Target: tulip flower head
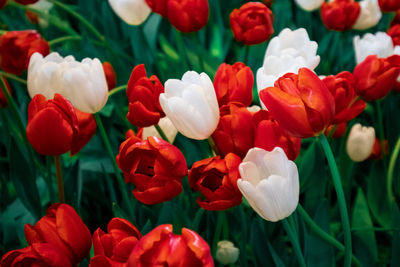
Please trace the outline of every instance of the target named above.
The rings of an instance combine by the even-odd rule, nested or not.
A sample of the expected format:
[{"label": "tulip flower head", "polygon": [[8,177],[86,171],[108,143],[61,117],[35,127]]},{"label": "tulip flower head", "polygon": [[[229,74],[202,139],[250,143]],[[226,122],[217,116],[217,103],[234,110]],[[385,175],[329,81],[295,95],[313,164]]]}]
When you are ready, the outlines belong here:
[{"label": "tulip flower head", "polygon": [[[168,117],[164,117],[159,120],[158,125],[162,130],[166,136],[168,140],[164,140],[169,142],[172,144],[174,141],[178,133],[178,131]],[[142,128],[142,139],[147,139],[147,137],[154,136],[159,138],[162,139],[161,135],[159,133],[155,127],[156,126],[151,126]]]},{"label": "tulip flower head", "polygon": [[397,25],[394,25],[389,29],[387,33],[392,39],[394,45],[396,46],[400,46],[400,24],[395,24]]},{"label": "tulip flower head", "polygon": [[346,149],[347,153],[351,159],[355,162],[360,162],[366,160],[371,154],[375,141],[375,131],[373,127],[367,127],[360,125],[362,124],[356,123],[352,128],[349,134],[346,144]]},{"label": "tulip flower head", "polygon": [[95,113],[101,110],[107,102],[108,96],[108,89],[104,71],[101,63],[97,58],[93,59],[86,58],[79,62],[72,56],[61,57],[58,53],[54,52],[45,57],[38,53],[33,54],[29,63],[28,72],[28,78],[27,82],[29,95],[33,97],[37,94],[43,94],[47,99],[51,99],[55,93],[61,94],[69,100],[75,108],[87,113]]},{"label": "tulip flower head", "polygon": [[147,18],[150,15],[151,11],[150,7],[147,5],[145,0],[108,0],[109,3],[115,13],[125,22],[130,25],[139,25],[143,23]]},{"label": "tulip flower head", "polygon": [[190,171],[188,176],[190,187],[195,191],[199,191],[204,196],[203,200],[200,196],[197,201],[198,205],[207,210],[224,210],[241,204],[242,200],[242,196],[237,186],[237,181],[239,177],[239,172],[238,167],[241,162],[241,159],[233,153],[229,153],[223,160],[218,156],[202,160],[194,163]]},{"label": "tulip flower head", "polygon": [[345,31],[351,29],[356,22],[361,12],[361,8],[359,2],[352,0],[330,0],[328,3],[324,2],[321,7],[321,16],[324,23],[327,28],[331,30],[340,31]]},{"label": "tulip flower head", "polygon": [[321,6],[324,1],[325,0],[295,0],[296,3],[304,10],[308,11],[312,11],[317,10]]},{"label": "tulip flower head", "polygon": [[166,224],[157,227],[141,238],[133,250],[128,261],[127,267],[165,266],[174,267],[189,267],[194,266],[213,267],[214,265],[209,246],[196,232],[186,228],[182,228],[182,234],[178,235],[173,233],[172,225]]},{"label": "tulip flower head", "polygon": [[41,36],[36,30],[27,30],[23,31],[10,31],[0,36],[0,68],[5,71],[14,74],[19,75],[28,68],[31,56],[35,53],[39,53],[45,56],[49,53],[49,45]]},{"label": "tulip flower head", "polygon": [[263,219],[274,222],[281,220],[289,216],[296,209],[299,199],[299,177],[297,167],[293,161],[288,160],[287,156],[281,148],[277,147],[270,152],[259,148],[254,148],[250,150],[239,167],[241,178],[237,183],[239,188],[243,195],[251,206]]},{"label": "tulip flower head", "polygon": [[398,10],[400,10],[400,2],[397,0],[379,0],[379,5],[382,11],[387,12],[394,12]]},{"label": "tulip flower head", "polygon": [[168,19],[172,25],[179,31],[186,33],[194,32],[199,30],[206,26],[209,18],[209,7],[208,0],[168,0],[168,11],[167,15]]},{"label": "tulip flower head", "polygon": [[257,2],[248,2],[240,7],[240,9],[234,9],[230,15],[230,24],[234,37],[237,41],[242,42],[246,45],[253,45],[262,43],[269,39],[274,32],[273,27],[273,18],[272,11],[265,5],[261,3]]},{"label": "tulip flower head", "polygon": [[291,135],[301,138],[306,138],[318,135],[324,131],[331,123],[333,119],[335,110],[335,103],[333,97],[326,86],[315,73],[308,69],[301,68],[298,75],[291,73],[286,74],[275,83],[275,87],[270,87],[265,89],[260,92],[260,97],[262,101],[267,108],[273,118],[277,120],[280,126],[284,129]]},{"label": "tulip flower head", "polygon": [[160,94],[159,101],[163,111],[181,133],[187,137],[198,140],[207,139],[213,133],[217,126],[219,121],[219,109],[214,87],[211,80],[207,74],[203,73],[199,74],[193,71],[188,71],[183,76],[181,80],[173,79],[168,80],[165,84],[165,93]]},{"label": "tulip flower head", "polygon": [[310,41],[309,37],[305,29],[301,28],[293,31],[287,28],[286,28],[277,36],[271,39],[268,46],[265,54],[263,66],[258,69],[256,78],[257,82],[257,87],[259,92],[268,87],[274,86],[275,81],[280,77],[287,73],[297,73],[300,68],[305,67],[314,70],[318,65],[320,61],[320,57],[317,54],[318,45],[315,41]]},{"label": "tulip flower head", "polygon": [[105,62],[102,64],[106,79],[107,83],[108,90],[110,91],[115,88],[116,84],[116,75],[113,67],[109,62]]},{"label": "tulip flower head", "polygon": [[108,233],[106,233],[99,228],[93,233],[93,240],[94,256],[90,261],[90,267],[100,267],[121,265],[126,264],[131,252],[142,236],[136,227],[126,220],[121,218],[113,218],[108,224],[107,229]]},{"label": "tulip flower head", "polygon": [[361,63],[367,56],[371,55],[375,55],[380,58],[385,58],[390,56],[394,54],[394,47],[393,42],[390,36],[383,32],[377,32],[376,34],[366,33],[361,39],[360,36],[355,36],[353,40],[355,51],[357,64]]},{"label": "tulip flower head", "polygon": [[240,251],[239,250],[232,242],[225,240],[221,241],[220,240],[217,244],[216,260],[223,265],[227,265],[235,263],[238,260]]},{"label": "tulip flower head", "polygon": [[358,17],[354,25],[353,24],[353,29],[362,30],[363,30],[376,26],[379,22],[382,16],[382,13],[378,4],[378,0],[364,0],[360,2],[359,2],[361,9],[360,15]]}]

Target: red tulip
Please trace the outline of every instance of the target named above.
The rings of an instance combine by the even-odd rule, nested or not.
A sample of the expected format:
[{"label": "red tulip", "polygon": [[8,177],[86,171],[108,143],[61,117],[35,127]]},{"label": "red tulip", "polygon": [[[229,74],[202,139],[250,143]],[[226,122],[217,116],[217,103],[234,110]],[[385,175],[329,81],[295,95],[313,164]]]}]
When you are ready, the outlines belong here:
[{"label": "red tulip", "polygon": [[25,237],[29,245],[33,247],[38,244],[49,244],[54,250],[58,250],[60,254],[66,255],[72,265],[76,265],[79,263],[88,255],[92,245],[90,232],[81,219],[72,207],[66,204],[55,204],[48,208],[46,215],[42,218],[33,226],[29,224],[25,224]]},{"label": "red tulip", "polygon": [[358,99],[357,95],[354,88],[355,84],[353,76],[350,72],[345,71],[340,73],[335,76],[331,75],[326,77],[323,81],[333,96],[335,100],[335,115],[333,120],[333,124],[337,124],[349,121],[357,116],[365,109],[366,105],[365,101]]},{"label": "red tulip", "polygon": [[230,15],[230,24],[234,37],[237,41],[242,42],[246,45],[253,45],[262,43],[269,39],[274,32],[273,27],[273,18],[272,11],[265,5],[261,3],[257,2],[250,2],[241,6],[240,9],[234,9]]},{"label": "red tulip", "polygon": [[113,67],[109,62],[105,62],[102,64],[106,79],[108,87],[109,92],[110,91],[115,88],[116,84],[116,75]]},{"label": "red tulip", "polygon": [[43,95],[39,94],[32,99],[29,105],[28,110],[27,138],[35,150],[42,155],[50,155],[55,156],[65,153],[71,149],[73,137],[79,130],[78,120],[74,108],[70,102],[61,95],[55,94],[53,100],[47,100]]},{"label": "red tulip", "polygon": [[146,2],[153,12],[159,14],[164,17],[166,18],[168,13],[168,0],[146,0]]},{"label": "red tulip", "polygon": [[179,31],[186,33],[198,31],[204,27],[207,24],[209,16],[209,5],[207,0],[168,0],[168,11],[167,15],[168,19],[172,25]]},{"label": "red tulip", "polygon": [[219,105],[222,106],[227,104],[230,102],[239,102],[248,107],[252,103],[253,96],[252,89],[253,91],[254,78],[253,73],[250,68],[241,62],[238,62],[232,65],[224,63],[220,65],[215,76],[214,81],[214,86]]},{"label": "red tulip", "polygon": [[222,156],[232,152],[242,158],[244,157],[249,149],[253,147],[254,141],[255,126],[253,121],[251,112],[249,111],[239,103],[230,103],[229,105],[223,106],[220,110],[220,120],[218,125],[212,136],[213,139]]},{"label": "red tulip", "polygon": [[63,252],[53,245],[46,243],[36,243],[25,248],[11,251],[7,253],[3,256],[1,261],[0,266],[5,267],[35,266],[39,267],[43,266],[72,267],[70,260]]},{"label": "red tulip", "polygon": [[133,191],[134,196],[143,203],[150,205],[168,201],[180,194],[182,191],[181,179],[187,174],[187,167],[185,159],[179,149],[165,141],[156,137],[151,136],[146,140],[142,140],[136,136],[132,136],[121,144],[119,153],[117,156],[117,164],[124,173],[126,183],[132,183],[137,187]]},{"label": "red tulip", "polygon": [[[326,136],[330,136],[334,139],[337,139],[342,137],[346,132],[347,127],[347,123],[345,122],[342,123],[331,125],[325,130],[325,134]],[[331,132],[334,131],[333,133]]]},{"label": "red tulip", "polygon": [[[374,161],[375,160],[381,160],[382,158],[382,146],[379,140],[379,139],[376,138],[373,146],[372,151],[369,157],[368,156],[368,160]],[[388,141],[386,140],[384,140],[384,149],[385,155],[387,155],[389,154],[389,150]]]},{"label": "red tulip", "polygon": [[40,0],[15,0],[15,2],[16,2],[23,5],[28,5],[33,4],[39,1]]},{"label": "red tulip", "polygon": [[301,68],[298,75],[289,73],[278,79],[275,83],[275,87],[270,87],[265,89],[260,92],[260,97],[263,102],[269,111],[272,117],[278,121],[279,125],[292,135],[301,138],[306,138],[318,135],[324,131],[331,123],[333,119],[335,110],[335,103],[333,97],[324,83],[319,79],[317,75],[307,68]]},{"label": "red tulip", "polygon": [[75,109],[76,114],[78,122],[79,131],[75,134],[74,134],[71,146],[70,152],[71,156],[72,156],[78,153],[91,139],[94,135],[95,135],[96,131],[97,124],[92,114],[83,112],[77,109]]},{"label": "red tulip", "polygon": [[131,252],[142,236],[138,230],[127,220],[120,218],[113,218],[109,223],[107,229],[108,233],[104,233],[99,227],[93,234],[93,245],[95,257],[92,258],[89,266],[92,267],[119,266],[125,265]]},{"label": "red tulip", "polygon": [[154,75],[147,79],[145,68],[143,64],[142,64],[135,67],[132,72],[128,83],[127,92],[129,103],[129,112],[127,115],[128,120],[135,126],[144,127],[153,126],[151,125],[157,124],[160,119],[165,116],[165,115],[159,103],[159,95],[164,92],[164,88],[158,78]]},{"label": "red tulip", "polygon": [[49,53],[49,47],[48,43],[44,40],[38,32],[34,30],[27,30],[23,31],[11,31],[4,34],[0,37],[0,66],[4,71],[18,75],[27,69],[31,55],[36,52],[38,52],[45,56]]},{"label": "red tulip", "polygon": [[394,46],[400,45],[400,24],[395,24],[388,30],[387,34],[392,38]]},{"label": "red tulip", "polygon": [[198,197],[197,202],[201,208],[208,210],[225,210],[238,205],[242,203],[242,195],[237,186],[237,181],[240,176],[238,167],[241,162],[241,158],[230,152],[223,160],[218,156],[212,158],[208,158],[194,163],[190,171],[188,176],[190,187],[195,191],[199,191],[205,199]]},{"label": "red tulip", "polygon": [[272,151],[276,147],[281,147],[284,151],[288,158],[293,161],[297,158],[300,152],[301,143],[301,139],[290,135],[281,127],[279,126],[278,122],[271,117],[268,111],[264,110],[261,110],[254,115],[254,119],[256,127],[254,146],[268,151]]},{"label": "red tulip", "polygon": [[352,0],[335,0],[328,3],[324,2],[321,7],[321,16],[324,23],[328,29],[338,31],[345,31],[351,29],[354,24],[358,18],[361,11],[360,4]]},{"label": "red tulip", "polygon": [[400,24],[400,9],[398,9],[395,16],[392,20],[390,24],[391,27],[397,24]]},{"label": "red tulip", "polygon": [[379,0],[378,2],[380,7],[383,12],[394,12],[400,9],[400,1],[396,0]]},{"label": "red tulip", "polygon": [[398,77],[400,73],[400,56],[396,55],[386,58],[379,58],[375,55],[370,55],[362,62],[356,66],[353,73],[355,82],[355,88],[358,95],[359,95],[367,101],[371,101],[381,99],[385,97],[395,85]]},{"label": "red tulip", "polygon": [[214,265],[209,246],[197,233],[186,228],[182,228],[182,235],[177,235],[173,233],[172,225],[160,225],[143,237],[141,239],[132,252],[128,261],[127,267],[167,266],[172,267],[213,267]]},{"label": "red tulip", "polygon": [[[3,92],[4,91],[0,89],[0,108],[3,108],[7,107],[8,103],[6,97]],[[1,75],[0,79],[2,79],[7,88],[6,89],[10,94],[11,95],[12,93],[11,88],[9,84],[6,79],[2,76]],[[1,82],[0,81],[0,86],[3,87],[4,87],[3,83]]]},{"label": "red tulip", "polygon": [[0,0],[0,9],[1,9],[6,5],[7,1],[8,0]]}]

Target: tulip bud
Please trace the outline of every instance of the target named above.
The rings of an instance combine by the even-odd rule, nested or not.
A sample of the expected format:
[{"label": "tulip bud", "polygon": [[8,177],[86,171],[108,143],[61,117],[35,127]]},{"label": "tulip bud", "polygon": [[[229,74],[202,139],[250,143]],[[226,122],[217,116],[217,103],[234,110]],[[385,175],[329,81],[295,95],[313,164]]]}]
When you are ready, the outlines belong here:
[{"label": "tulip bud", "polygon": [[145,0],[108,0],[109,3],[115,13],[125,22],[130,25],[139,25],[143,23],[147,18],[151,12],[150,7],[146,4]]},{"label": "tulip bud", "polygon": [[324,1],[325,0],[295,0],[296,3],[303,9],[307,11],[312,11],[317,10],[321,6]]},{"label": "tulip bud", "polygon": [[324,23],[327,28],[331,30],[340,31],[345,31],[351,29],[355,23],[361,11],[361,8],[359,3],[352,0],[332,0],[328,2],[329,3],[324,2],[321,7],[321,16]]},{"label": "tulip bud", "polygon": [[378,0],[364,0],[360,2],[359,2],[361,9],[360,15],[358,17],[354,25],[353,24],[353,29],[362,30],[363,30],[376,26],[379,22],[382,16],[382,13],[378,4]]},{"label": "tulip bud", "polygon": [[0,65],[1,69],[7,72],[14,74],[19,75],[28,68],[29,61],[32,55],[37,52],[46,56],[49,52],[49,47],[48,43],[44,40],[38,32],[34,30],[27,30],[23,31],[10,31],[0,36]]},{"label": "tulip bud", "polygon": [[87,113],[95,113],[101,110],[107,102],[108,96],[108,91],[107,84],[103,68],[101,63],[97,58],[93,59],[86,58],[79,62],[72,56],[62,57],[57,53],[53,52],[44,58],[41,54],[37,53],[33,54],[29,63],[27,84],[29,93],[31,97],[37,94],[42,94],[48,99],[52,98],[55,93],[61,94],[69,100],[75,108]]},{"label": "tulip bud", "polygon": [[227,265],[235,263],[238,260],[240,251],[239,250],[232,242],[225,240],[217,242],[217,245],[216,260],[223,265]]},{"label": "tulip bud", "polygon": [[263,219],[274,222],[281,220],[289,216],[296,209],[299,199],[299,176],[297,167],[293,161],[289,161],[284,151],[277,146],[273,151],[269,152],[259,148],[254,148],[250,150],[239,167],[241,178],[236,182],[243,195],[251,206]]},{"label": "tulip bud", "polygon": [[349,134],[346,145],[346,149],[347,153],[351,159],[355,162],[360,162],[366,160],[370,155],[372,151],[375,141],[375,131],[373,127],[369,127],[361,126],[361,124],[357,123],[352,128]]},{"label": "tulip bud", "polygon": [[41,14],[44,14],[44,16],[30,10],[26,10],[25,12],[26,16],[30,22],[37,25],[38,23],[42,28],[48,27],[49,23],[48,17],[44,17],[47,15],[48,16],[53,6],[53,3],[51,3],[46,0],[40,0],[34,4],[28,6],[31,8],[40,11]]},{"label": "tulip bud", "polygon": [[242,42],[247,45],[253,45],[262,43],[269,39],[274,32],[273,27],[273,20],[272,11],[265,5],[261,3],[255,2],[248,2],[240,7],[240,9],[234,9],[230,15],[230,24],[234,37],[237,41]]},{"label": "tulip bud", "polygon": [[193,71],[188,71],[183,75],[182,80],[172,79],[168,80],[165,84],[165,93],[160,94],[159,101],[163,111],[181,133],[190,138],[199,140],[206,139],[213,133],[217,126],[219,121],[219,108],[213,84],[208,75],[204,73],[199,74]]}]

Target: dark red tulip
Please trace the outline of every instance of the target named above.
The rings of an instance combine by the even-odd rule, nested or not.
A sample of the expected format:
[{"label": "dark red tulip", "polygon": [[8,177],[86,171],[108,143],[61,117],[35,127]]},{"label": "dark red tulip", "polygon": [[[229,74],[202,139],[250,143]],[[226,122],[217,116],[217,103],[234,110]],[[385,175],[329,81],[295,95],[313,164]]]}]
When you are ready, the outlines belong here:
[{"label": "dark red tulip", "polygon": [[355,91],[355,83],[353,75],[349,72],[345,71],[334,76],[330,75],[323,79],[323,81],[333,96],[335,100],[335,115],[333,120],[333,124],[337,124],[349,121],[357,116],[365,109],[366,105],[365,101],[359,99]]},{"label": "dark red tulip", "polygon": [[204,27],[207,24],[209,16],[209,7],[208,0],[168,0],[168,10],[167,15],[168,19],[172,25],[179,31],[186,33],[198,31]]},{"label": "dark red tulip", "polygon": [[270,87],[265,89],[260,92],[260,97],[274,119],[276,119],[281,127],[290,134],[296,137],[302,138],[306,138],[318,135],[322,133],[330,125],[333,120],[335,112],[335,102],[333,97],[324,83],[320,80],[318,76],[310,70],[306,68],[301,68],[298,75],[289,73],[278,79],[275,83],[275,87]]},{"label": "dark red tulip", "polygon": [[153,12],[159,14],[164,17],[167,18],[168,10],[168,0],[146,0],[146,2]]},{"label": "dark red tulip", "polygon": [[38,32],[34,30],[26,30],[24,31],[10,31],[4,34],[0,38],[0,67],[6,72],[12,73],[18,75],[19,75],[28,68],[28,66],[31,55],[37,52],[41,53],[44,56],[48,55],[50,50],[48,43],[44,40]]},{"label": "dark red tulip", "polygon": [[195,191],[199,191],[204,198],[200,197],[196,200],[200,207],[207,210],[225,210],[238,205],[242,202],[242,195],[237,186],[237,181],[240,177],[238,167],[241,162],[241,158],[232,153],[230,153],[223,159],[219,156],[202,160],[194,163],[190,171],[188,176],[190,187]]},{"label": "dark red tulip", "polygon": [[338,31],[345,31],[351,29],[354,24],[358,18],[361,11],[361,8],[359,3],[353,0],[334,0],[329,2],[324,2],[321,7],[321,16],[324,23],[328,29]]},{"label": "dark red tulip", "polygon": [[400,9],[398,9],[395,16],[392,20],[390,24],[391,27],[397,24],[400,24]]},{"label": "dark red tulip", "polygon": [[159,138],[152,136],[146,140],[142,140],[136,136],[132,136],[121,144],[119,153],[117,156],[117,164],[124,173],[126,183],[133,183],[136,187],[133,191],[134,196],[140,201],[148,205],[155,204],[171,200],[182,192],[181,180],[188,172],[185,158],[178,148]]},{"label": "dark red tulip", "polygon": [[230,24],[234,37],[237,41],[242,42],[247,45],[253,45],[262,43],[269,39],[274,32],[273,25],[273,18],[272,11],[265,5],[261,3],[257,2],[248,2],[240,7],[240,9],[234,9],[230,15]]},{"label": "dark red tulip", "polygon": [[15,2],[16,2],[23,5],[28,5],[33,4],[39,1],[40,0],[15,0]]},{"label": "dark red tulip", "polygon": [[25,237],[29,245],[33,247],[38,244],[47,244],[67,257],[72,265],[76,265],[82,261],[89,253],[92,244],[90,232],[79,216],[72,207],[66,204],[55,204],[48,208],[46,215],[42,218],[33,226],[29,224],[25,224]]},{"label": "dark red tulip", "polygon": [[135,226],[134,226],[127,220],[120,218],[113,218],[109,223],[107,229],[108,233],[106,233],[99,228],[93,233],[93,245],[95,258],[94,256],[90,262],[90,267],[122,266],[127,263],[127,261],[131,252],[142,236]]},{"label": "dark red tulip", "polygon": [[164,92],[164,88],[158,78],[154,75],[148,78],[143,64],[142,64],[135,67],[132,72],[128,84],[127,91],[127,95],[129,102],[129,111],[127,115],[128,120],[135,126],[144,127],[151,126],[158,123],[160,119],[165,116],[165,115],[159,103],[159,95]]},{"label": "dark red tulip", "polygon": [[102,64],[106,79],[108,87],[109,92],[110,91],[115,88],[116,84],[116,75],[113,66],[108,62],[103,62]]},{"label": "dark red tulip", "polygon": [[77,109],[75,109],[76,114],[78,122],[79,131],[75,134],[74,134],[72,142],[70,151],[71,155],[72,156],[78,153],[91,139],[95,134],[96,132],[97,124],[93,115],[92,114],[83,112]]},{"label": "dark red tulip", "polygon": [[386,58],[379,58],[375,55],[370,55],[362,62],[356,66],[353,73],[355,82],[355,87],[357,94],[367,101],[372,101],[384,98],[395,86],[400,73],[400,56],[396,55]]},{"label": "dark red tulip", "polygon": [[39,154],[46,155],[50,155],[54,156],[63,154],[70,151],[74,135],[79,131],[79,125],[75,110],[71,103],[61,95],[57,94],[54,95],[54,99],[48,101],[42,94],[37,94],[31,101],[28,108],[28,114],[27,137],[32,146]]},{"label": "dark red tulip", "polygon": [[8,0],[0,0],[0,9],[1,9],[6,5],[7,1]]},{"label": "dark red tulip", "polygon": [[251,103],[253,98],[253,90],[254,78],[253,73],[250,68],[241,62],[238,62],[232,65],[224,63],[220,65],[215,76],[214,81],[214,86],[219,105],[222,106],[227,104],[231,102],[239,102],[248,107]]},{"label": "dark red tulip", "polygon": [[394,46],[396,46],[400,45],[400,24],[395,24],[389,29],[387,33],[392,39]]},{"label": "dark red tulip", "polygon": [[382,11],[385,12],[394,12],[398,10],[400,10],[400,1],[396,0],[378,0],[379,5]]},{"label": "dark red tulip", "polygon": [[213,267],[214,265],[209,246],[197,233],[186,228],[182,228],[182,234],[178,235],[173,233],[172,225],[160,225],[143,237],[140,240],[131,254],[128,261],[127,267],[141,267],[158,266],[181,267]]}]

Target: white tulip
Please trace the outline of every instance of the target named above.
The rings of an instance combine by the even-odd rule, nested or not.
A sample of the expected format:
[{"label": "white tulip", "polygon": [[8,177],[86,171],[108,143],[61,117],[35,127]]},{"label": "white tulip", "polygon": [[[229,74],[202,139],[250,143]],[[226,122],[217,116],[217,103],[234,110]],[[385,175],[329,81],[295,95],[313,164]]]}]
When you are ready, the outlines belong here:
[{"label": "white tulip", "polygon": [[[178,131],[168,117],[164,117],[159,120],[158,125],[163,131],[167,138],[169,142],[173,143],[178,132]],[[143,129],[143,140],[147,140],[147,137],[151,136],[155,136],[161,139],[163,139],[162,138],[156,129],[154,125],[153,126],[145,127]]]},{"label": "white tulip", "polygon": [[346,149],[347,153],[351,159],[355,162],[360,162],[366,160],[371,154],[376,137],[375,136],[375,131],[373,127],[369,127],[361,126],[361,124],[357,123],[352,128],[349,134],[346,145]]},{"label": "white tulip", "polygon": [[376,55],[380,58],[385,58],[394,54],[394,49],[393,42],[390,36],[383,32],[377,32],[375,35],[370,33],[365,34],[361,39],[360,36],[355,36],[353,40],[355,51],[357,64],[361,63],[367,56],[372,55]]},{"label": "white tulip", "polygon": [[53,52],[44,58],[40,53],[34,53],[30,59],[28,70],[28,76],[27,83],[29,95],[33,98],[37,94],[42,94],[48,99],[52,99],[55,93],[61,94],[69,100],[74,107],[84,112],[91,113],[95,113],[101,110],[107,102],[108,96],[107,84],[103,68],[101,63],[97,58],[93,59],[86,58],[79,62],[72,56],[62,57],[57,53]]},{"label": "white tulip", "polygon": [[238,187],[251,206],[263,219],[274,222],[281,220],[289,216],[296,209],[299,199],[299,176],[297,168],[294,162],[289,160],[282,148],[276,147],[273,151],[269,152],[263,149],[257,148],[250,149],[245,157],[239,167],[241,178],[237,182]]},{"label": "white tulip", "polygon": [[286,28],[277,36],[270,41],[265,54],[263,66],[257,71],[257,87],[259,92],[268,87],[274,86],[275,81],[280,77],[289,72],[297,73],[300,68],[305,67],[314,70],[318,65],[320,61],[320,57],[317,54],[318,45],[315,41],[310,41],[309,37],[305,29],[301,28],[293,31],[287,28]]},{"label": "white tulip", "polygon": [[139,25],[143,23],[147,18],[151,12],[150,8],[147,4],[145,0],[109,0],[109,4],[117,15],[129,25]]},{"label": "white tulip", "polygon": [[213,84],[208,75],[204,73],[199,74],[194,71],[188,71],[183,76],[181,80],[175,79],[169,79],[165,84],[165,93],[160,94],[159,102],[163,110],[166,115],[180,132],[187,137],[198,140],[207,139],[213,133],[217,126],[219,121],[219,108]]},{"label": "white tulip", "polygon": [[238,260],[240,251],[239,250],[232,242],[225,240],[217,242],[217,245],[216,260],[223,265],[227,265],[235,263]]},{"label": "white tulip", "polygon": [[296,3],[303,9],[307,11],[313,11],[319,8],[321,8],[320,7],[324,1],[325,0],[295,0]]},{"label": "white tulip", "polygon": [[378,1],[379,0],[364,0],[360,2],[359,2],[361,9],[360,15],[359,16],[355,23],[352,27],[353,29],[362,30],[363,30],[376,26],[379,22],[382,16],[382,13],[379,6]]}]

